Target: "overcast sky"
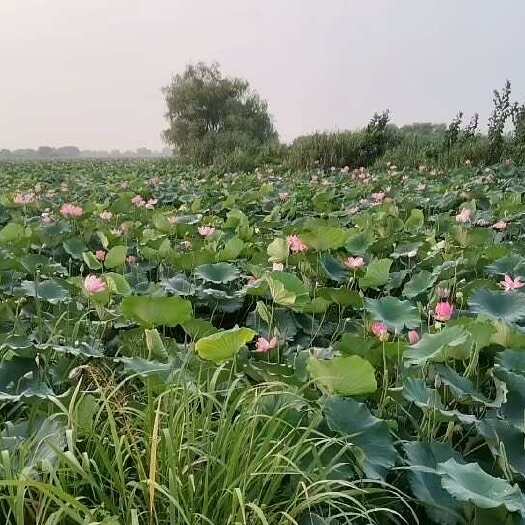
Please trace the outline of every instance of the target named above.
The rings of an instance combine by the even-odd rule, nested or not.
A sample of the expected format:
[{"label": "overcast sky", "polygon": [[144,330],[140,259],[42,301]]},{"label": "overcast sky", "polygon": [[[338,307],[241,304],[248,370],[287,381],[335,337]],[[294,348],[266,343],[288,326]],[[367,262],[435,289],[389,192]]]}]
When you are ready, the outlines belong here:
[{"label": "overcast sky", "polygon": [[468,115],[479,110],[484,123],[491,108],[492,89],[501,87],[507,77],[512,80],[514,98],[525,101],[525,0],[131,0],[0,0],[0,148],[76,145],[82,148],[160,148],[165,108],[160,89],[189,62],[218,60],[226,74],[244,77],[268,102],[280,135],[286,140],[313,130],[353,128],[364,125],[373,112],[389,107],[397,124],[419,121],[448,121],[460,108]]}]

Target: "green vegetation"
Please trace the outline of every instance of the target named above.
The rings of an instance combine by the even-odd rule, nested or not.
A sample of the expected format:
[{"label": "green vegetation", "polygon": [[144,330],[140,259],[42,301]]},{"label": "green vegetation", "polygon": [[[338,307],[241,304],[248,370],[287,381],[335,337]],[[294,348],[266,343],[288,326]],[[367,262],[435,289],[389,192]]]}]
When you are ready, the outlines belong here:
[{"label": "green vegetation", "polygon": [[[510,162],[484,169],[465,166],[451,170],[402,168],[306,170],[273,167],[233,174],[161,160],[1,163],[0,176],[4,191],[0,204],[0,514],[2,523],[17,525],[100,524],[331,524],[359,523],[518,524],[525,520],[524,477],[525,324],[524,169]],[[387,113],[367,129],[370,150],[385,148]],[[429,125],[428,136],[445,132]],[[449,127],[449,143],[457,139]]]}]

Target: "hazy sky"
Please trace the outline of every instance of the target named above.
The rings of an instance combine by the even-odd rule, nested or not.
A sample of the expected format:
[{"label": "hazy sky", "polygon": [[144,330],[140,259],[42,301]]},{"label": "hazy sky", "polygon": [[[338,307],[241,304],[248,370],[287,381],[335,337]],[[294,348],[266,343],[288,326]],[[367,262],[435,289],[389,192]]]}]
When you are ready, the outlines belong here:
[{"label": "hazy sky", "polygon": [[374,111],[390,107],[394,122],[401,124],[416,121],[448,121],[460,109],[469,114],[479,110],[484,123],[491,107],[491,90],[512,79],[514,97],[525,101],[525,0],[165,0],[0,0],[0,148],[76,145],[82,148],[159,148],[165,105],[160,89],[190,61],[218,61],[225,73],[245,77],[268,102],[282,139],[289,139],[304,132],[336,128],[350,128],[363,126]]}]

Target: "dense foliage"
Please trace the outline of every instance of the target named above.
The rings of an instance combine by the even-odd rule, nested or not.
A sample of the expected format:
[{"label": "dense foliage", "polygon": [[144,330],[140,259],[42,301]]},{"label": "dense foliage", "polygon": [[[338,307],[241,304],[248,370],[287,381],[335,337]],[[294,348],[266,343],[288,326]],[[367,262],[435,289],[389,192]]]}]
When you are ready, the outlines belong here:
[{"label": "dense foliage", "polygon": [[390,168],[374,171],[345,169],[293,171],[261,169],[251,173],[214,173],[160,161],[0,163],[0,181],[4,189],[0,204],[0,517],[5,524],[313,524],[375,523],[514,524],[524,523],[525,343],[524,169],[508,163],[481,170],[471,167],[445,171]]},{"label": "dense foliage", "polygon": [[252,154],[261,148],[277,143],[277,134],[275,130],[265,102],[255,93],[251,91],[247,81],[237,78],[224,77],[217,64],[207,65],[203,63],[188,66],[183,73],[174,76],[170,84],[163,90],[166,98],[167,110],[166,117],[170,126],[164,133],[164,139],[175,151],[178,157],[203,165],[215,163],[226,159],[237,151]]}]

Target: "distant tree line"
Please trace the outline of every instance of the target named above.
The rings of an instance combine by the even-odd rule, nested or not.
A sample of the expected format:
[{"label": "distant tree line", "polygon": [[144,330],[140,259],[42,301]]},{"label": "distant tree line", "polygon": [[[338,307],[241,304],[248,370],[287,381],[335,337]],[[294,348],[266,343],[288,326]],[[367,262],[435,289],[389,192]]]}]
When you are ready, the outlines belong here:
[{"label": "distant tree line", "polygon": [[106,158],[110,159],[129,158],[154,158],[171,156],[171,149],[165,148],[161,151],[155,151],[144,147],[133,150],[128,150],[122,151],[115,149],[110,151],[102,150],[81,150],[75,146],[66,146],[57,148],[46,146],[42,146],[36,149],[18,149],[12,150],[0,148],[0,160],[38,160],[71,159],[94,158]]},{"label": "distant tree line", "polygon": [[318,132],[298,137],[289,145],[280,144],[267,104],[243,79],[223,76],[218,65],[200,63],[187,66],[184,72],[173,77],[171,83],[163,89],[166,98],[168,127],[163,134],[164,139],[179,160],[199,165],[216,165],[234,169],[248,169],[267,162],[288,164],[292,167],[361,167],[383,162],[411,165],[456,166],[468,161],[477,164],[492,164],[508,158],[525,164],[525,105],[511,100],[511,85],[508,80],[501,91],[495,90],[493,100],[494,105],[486,134],[480,131],[478,113],[465,122],[463,113],[459,112],[449,124],[424,122],[399,127],[391,123],[389,110],[374,114],[364,129],[332,132]]}]

